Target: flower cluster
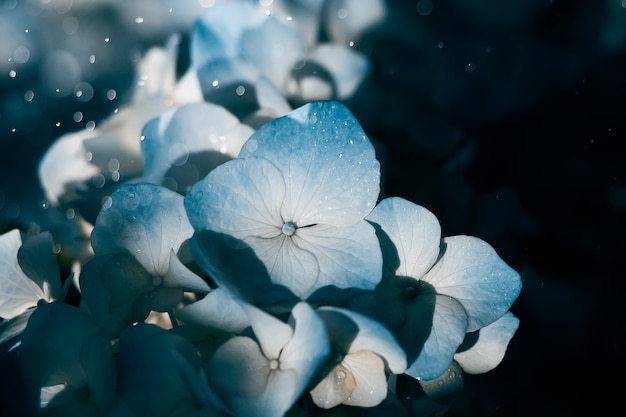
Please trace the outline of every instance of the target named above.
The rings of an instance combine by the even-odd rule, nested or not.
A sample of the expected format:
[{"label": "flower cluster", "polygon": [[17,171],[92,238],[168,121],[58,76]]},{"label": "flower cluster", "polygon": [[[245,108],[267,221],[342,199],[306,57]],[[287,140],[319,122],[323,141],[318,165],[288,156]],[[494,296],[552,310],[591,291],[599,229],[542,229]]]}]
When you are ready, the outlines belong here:
[{"label": "flower cluster", "polygon": [[[55,256],[55,241],[47,231],[32,236],[14,229],[0,236],[0,354],[15,357],[28,389],[36,391],[36,404],[27,405],[44,415],[117,416],[263,416],[308,415],[337,406],[380,407],[393,397],[403,375],[419,381],[426,393],[438,399],[458,385],[458,379],[443,378],[449,372],[483,373],[497,367],[519,323],[509,310],[521,290],[520,278],[485,241],[469,236],[442,237],[438,221],[430,211],[402,198],[381,196],[381,167],[370,139],[344,103],[367,74],[367,60],[345,44],[378,18],[376,12],[346,25],[328,24],[335,43],[318,43],[320,15],[334,7],[357,7],[356,2],[268,2],[273,9],[240,0],[216,5],[196,22],[191,38],[191,65],[183,77],[175,80],[176,37],[165,50],[152,49],[138,66],[140,84],[131,104],[96,130],[61,137],[40,163],[42,184],[53,204],[83,209],[90,237],[86,255],[76,260],[74,276],[61,278]],[[78,293],[78,302],[71,301],[68,292]],[[292,103],[306,103],[292,110]]]}]

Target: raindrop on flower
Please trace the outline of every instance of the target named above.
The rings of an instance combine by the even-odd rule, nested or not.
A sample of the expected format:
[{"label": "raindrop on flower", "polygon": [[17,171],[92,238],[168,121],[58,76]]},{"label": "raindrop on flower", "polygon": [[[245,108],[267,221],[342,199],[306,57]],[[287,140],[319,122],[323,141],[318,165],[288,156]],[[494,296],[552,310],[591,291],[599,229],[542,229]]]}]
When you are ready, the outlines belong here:
[{"label": "raindrop on flower", "polygon": [[211,84],[213,87],[217,87],[219,86],[219,82],[218,80],[214,80]]},{"label": "raindrop on flower", "polygon": [[9,75],[11,78],[15,78],[17,74],[15,70],[10,70]]},{"label": "raindrop on flower", "polygon": [[144,21],[143,17],[136,17],[135,20],[136,23],[140,23],[139,24],[144,22]]},{"label": "raindrop on flower", "polygon": [[92,65],[93,64],[96,62],[96,56],[92,54],[92,55],[89,56],[89,61]]},{"label": "raindrop on flower", "polygon": [[61,125],[61,124],[58,120],[55,124],[56,127],[60,127]]},{"label": "raindrop on flower", "polygon": [[112,89],[109,89],[106,94],[108,100],[113,100],[116,98],[117,94],[116,90]]},{"label": "raindrop on flower", "polygon": [[75,210],[71,208],[68,208],[65,213],[67,218],[70,220],[74,219],[75,217]]},{"label": "raindrop on flower", "polygon": [[34,92],[31,90],[29,90],[25,92],[24,97],[25,101],[29,102],[33,100],[34,96]]},{"label": "raindrop on flower", "polygon": [[342,8],[338,10],[337,15],[340,19],[344,19],[348,17],[348,10],[344,8]]},{"label": "raindrop on flower", "polygon": [[103,40],[107,43],[110,41],[110,38],[107,37]]},{"label": "raindrop on flower", "polygon": [[94,121],[88,121],[86,124],[86,130],[91,131],[95,129],[95,125],[96,126]]},{"label": "raindrop on flower", "polygon": [[245,94],[245,87],[241,85],[236,88],[236,94],[239,96],[241,96]]},{"label": "raindrop on flower", "polygon": [[73,118],[76,123],[81,122],[83,120],[83,116],[82,112],[78,111],[74,113]]},{"label": "raindrop on flower", "polygon": [[345,371],[339,370],[335,372],[335,376],[337,380],[342,380],[346,378],[346,375]]}]

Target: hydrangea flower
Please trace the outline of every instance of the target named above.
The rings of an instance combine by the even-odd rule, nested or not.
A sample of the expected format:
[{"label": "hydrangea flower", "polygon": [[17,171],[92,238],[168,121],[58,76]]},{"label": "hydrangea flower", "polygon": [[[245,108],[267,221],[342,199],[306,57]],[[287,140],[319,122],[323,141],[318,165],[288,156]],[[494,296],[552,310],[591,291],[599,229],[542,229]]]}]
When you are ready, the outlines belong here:
[{"label": "hydrangea flower", "polygon": [[383,325],[365,316],[348,310],[330,307],[323,307],[316,310],[323,320],[330,338],[332,351],[326,369],[322,371],[323,378],[311,392],[313,400],[320,408],[331,408],[339,404],[367,407],[376,406],[388,396],[387,371],[398,375],[406,370],[406,355],[393,336]]},{"label": "hydrangea flower", "polygon": [[474,332],[489,325],[505,315],[521,290],[521,281],[518,273],[509,267],[488,244],[477,238],[466,236],[457,236],[440,239],[441,229],[434,215],[424,208],[400,198],[387,198],[378,205],[367,218],[376,226],[383,249],[385,266],[383,279],[372,297],[365,303],[373,314],[390,327],[407,352],[410,365],[405,373],[417,378],[427,380],[436,378],[447,369],[467,332]]},{"label": "hydrangea flower", "polygon": [[235,336],[220,346],[210,360],[207,366],[209,381],[216,391],[237,416],[252,415],[262,417],[283,416],[300,396],[330,352],[328,337],[322,320],[307,303],[300,302],[292,309],[288,324],[250,305],[243,304],[243,308],[247,311],[254,337],[244,336]]},{"label": "hydrangea flower", "polygon": [[[185,208],[196,233],[210,232],[218,235],[213,239],[196,239],[198,262],[208,267],[217,281],[227,284],[239,283],[238,289],[258,298],[258,285],[267,286],[262,277],[249,275],[252,259],[243,260],[247,247],[262,263],[270,282],[287,288],[299,298],[305,299],[322,287],[373,289],[381,279],[382,257],[374,228],[364,219],[374,207],[379,191],[380,168],[373,146],[352,114],[338,102],[316,102],[300,107],[287,115],[265,125],[252,135],[244,145],[238,158],[220,165],[190,189],[185,199]],[[262,268],[256,268],[255,274],[263,273]]]},{"label": "hydrangea flower", "polygon": [[47,151],[39,165],[39,178],[47,198],[53,205],[68,204],[85,199],[95,193],[98,205],[107,184],[112,185],[142,175],[142,163],[139,138],[144,124],[170,107],[190,102],[201,101],[202,97],[195,72],[190,71],[177,82],[176,77],[176,59],[179,37],[173,35],[166,48],[151,48],[137,66],[137,80],[131,104],[123,107],[94,129],[69,133],[57,139]]},{"label": "hydrangea flower", "polygon": [[185,214],[182,196],[166,188],[147,183],[125,185],[116,190],[104,204],[94,227],[91,238],[96,257],[85,265],[79,278],[84,299],[95,318],[109,335],[118,334],[124,323],[143,320],[151,310],[164,311],[171,309],[181,300],[184,290],[202,292],[210,291],[208,284],[188,269],[178,256],[182,244],[194,234]]}]

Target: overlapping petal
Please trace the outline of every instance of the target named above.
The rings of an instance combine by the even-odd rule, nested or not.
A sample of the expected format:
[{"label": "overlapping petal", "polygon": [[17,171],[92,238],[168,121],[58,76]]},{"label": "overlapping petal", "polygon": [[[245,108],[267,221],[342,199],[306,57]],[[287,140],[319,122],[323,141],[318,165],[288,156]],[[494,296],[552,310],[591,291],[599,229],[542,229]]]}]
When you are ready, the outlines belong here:
[{"label": "overlapping petal", "polygon": [[47,232],[34,236],[22,242],[21,231],[14,229],[0,236],[0,292],[1,296],[0,309],[0,317],[7,319],[15,317],[30,307],[35,306],[40,299],[50,301],[62,295],[60,276],[53,249],[53,243],[51,235]]},{"label": "overlapping petal", "polygon": [[244,142],[253,133],[253,129],[240,123],[237,118],[221,106],[206,102],[199,102],[185,105],[168,111],[145,125],[142,132],[141,150],[144,163],[144,180],[157,184],[162,184],[168,179],[167,185],[182,193],[186,192],[188,188],[218,165],[237,156]]},{"label": "overlapping petal", "polygon": [[429,272],[422,279],[435,287],[437,292],[453,297],[461,303],[466,311],[469,319],[467,331],[471,332],[492,323],[506,313],[521,291],[521,280],[519,274],[504,262],[490,245],[480,239],[469,236],[455,236],[444,238],[442,256]]},{"label": "overlapping petal", "polygon": [[495,368],[503,359],[508,345],[519,325],[519,319],[510,312],[508,312],[493,323],[482,328],[475,334],[468,334],[467,341],[469,346],[465,347],[465,343],[460,347],[459,351],[455,354],[454,358],[461,366],[465,372],[472,374],[485,373]]}]

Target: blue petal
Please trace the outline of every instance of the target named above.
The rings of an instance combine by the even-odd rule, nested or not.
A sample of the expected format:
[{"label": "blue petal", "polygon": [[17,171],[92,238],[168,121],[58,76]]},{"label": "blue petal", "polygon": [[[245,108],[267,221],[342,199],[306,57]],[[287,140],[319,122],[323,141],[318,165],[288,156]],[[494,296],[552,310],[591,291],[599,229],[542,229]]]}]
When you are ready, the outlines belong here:
[{"label": "blue petal", "polygon": [[244,145],[239,158],[254,157],[263,158],[271,162],[282,174],[285,179],[286,187],[281,216],[286,221],[292,221],[301,226],[320,223],[339,226],[350,224],[365,217],[373,208],[379,195],[380,165],[376,159],[375,150],[359,124],[346,107],[336,102],[314,102],[301,107],[261,127]]},{"label": "blue petal", "polygon": [[104,204],[97,218],[91,238],[94,250],[97,255],[126,252],[134,256],[151,275],[165,276],[169,270],[171,250],[178,251],[182,243],[193,235],[193,230],[185,214],[182,196],[170,190],[153,184],[142,183],[134,185],[125,185],[116,190]]},{"label": "blue petal", "polygon": [[411,303],[407,306],[407,323],[397,335],[400,342],[411,357],[415,347],[420,346],[419,341],[416,337],[419,333],[429,332],[418,355],[412,362],[405,373],[415,378],[426,380],[434,379],[444,373],[452,362],[454,354],[464,338],[467,326],[467,316],[462,306],[457,301],[450,297],[432,294],[420,295]]},{"label": "blue petal", "polygon": [[438,293],[448,295],[458,300],[464,307],[469,317],[468,328],[469,332],[477,330],[493,322],[502,316],[508,310],[521,291],[521,282],[520,275],[503,261],[489,244],[477,238],[468,236],[456,236],[443,239],[443,253],[440,259],[422,279],[433,285]]},{"label": "blue petal", "polygon": [[378,225],[386,235],[388,239],[381,239],[381,246],[386,255],[384,260],[390,265],[384,265],[389,272],[399,276],[411,277],[419,280],[432,266],[438,258],[440,251],[441,228],[435,216],[428,210],[411,202],[398,197],[383,199],[366,218],[368,220]]}]

